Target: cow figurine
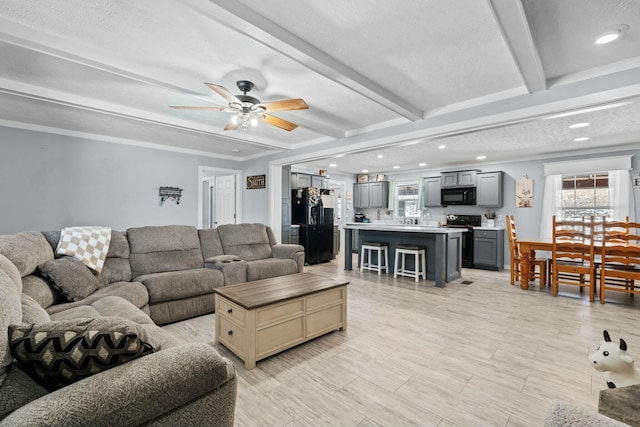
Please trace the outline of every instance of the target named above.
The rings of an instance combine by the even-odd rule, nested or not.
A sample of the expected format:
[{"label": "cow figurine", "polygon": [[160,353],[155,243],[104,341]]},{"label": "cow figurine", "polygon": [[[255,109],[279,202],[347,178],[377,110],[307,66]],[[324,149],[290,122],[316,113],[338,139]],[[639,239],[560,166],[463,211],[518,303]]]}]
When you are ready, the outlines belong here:
[{"label": "cow figurine", "polygon": [[588,356],[595,369],[601,372],[609,372],[609,380],[607,384],[609,388],[624,387],[640,383],[640,370],[634,367],[634,360],[627,352],[627,344],[621,337],[619,345],[612,342],[607,330],[603,330],[604,340],[596,350],[596,351]]}]

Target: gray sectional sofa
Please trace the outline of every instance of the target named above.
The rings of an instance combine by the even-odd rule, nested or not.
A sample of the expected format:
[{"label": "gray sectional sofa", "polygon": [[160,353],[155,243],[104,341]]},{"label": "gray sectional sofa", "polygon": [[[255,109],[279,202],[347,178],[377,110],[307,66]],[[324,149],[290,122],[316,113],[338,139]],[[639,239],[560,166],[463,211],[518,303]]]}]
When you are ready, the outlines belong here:
[{"label": "gray sectional sofa", "polygon": [[[200,230],[187,226],[132,227],[125,232],[112,231],[108,255],[100,274],[86,276],[85,266],[74,260],[53,256],[61,232],[26,232],[0,237],[0,327],[6,332],[0,335],[0,426],[9,425],[233,425],[237,379],[233,365],[206,343],[189,344],[157,326],[214,311],[214,288],[223,285],[301,272],[304,264],[304,249],[297,245],[278,245],[270,228],[260,224],[225,225],[213,230]],[[10,349],[27,348],[39,328],[62,328],[96,319],[105,324],[126,322],[126,331],[147,349],[129,361],[56,389],[36,380],[25,364],[14,361]],[[7,334],[9,325],[19,325],[20,329]]]}]

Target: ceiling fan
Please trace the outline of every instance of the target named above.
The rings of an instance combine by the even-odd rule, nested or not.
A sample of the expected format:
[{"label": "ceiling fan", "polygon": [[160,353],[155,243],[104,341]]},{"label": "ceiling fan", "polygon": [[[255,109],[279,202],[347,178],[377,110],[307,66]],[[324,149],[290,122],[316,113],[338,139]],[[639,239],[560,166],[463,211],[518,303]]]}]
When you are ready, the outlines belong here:
[{"label": "ceiling fan", "polygon": [[239,89],[244,95],[234,95],[222,86],[210,83],[204,83],[213,91],[228,101],[228,107],[207,107],[185,106],[170,106],[171,108],[180,109],[205,110],[229,112],[235,113],[223,130],[234,130],[240,127],[245,130],[251,126],[256,126],[259,120],[287,131],[291,131],[298,127],[297,125],[288,121],[272,115],[270,113],[282,111],[301,110],[308,109],[308,106],[303,99],[292,99],[263,103],[256,98],[246,94],[252,90],[254,86],[252,82],[245,80],[241,80],[236,82]]}]

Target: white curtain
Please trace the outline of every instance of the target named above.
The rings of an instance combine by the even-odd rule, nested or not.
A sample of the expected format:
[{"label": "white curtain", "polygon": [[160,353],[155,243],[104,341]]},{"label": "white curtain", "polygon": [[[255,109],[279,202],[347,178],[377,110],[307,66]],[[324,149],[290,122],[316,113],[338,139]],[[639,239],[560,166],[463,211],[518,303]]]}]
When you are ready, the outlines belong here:
[{"label": "white curtain", "polygon": [[635,221],[635,205],[631,174],[629,170],[614,170],[609,172],[609,202],[614,214],[612,219],[616,221],[624,221],[627,216],[630,218],[630,221]]},{"label": "white curtain", "polygon": [[545,185],[543,191],[543,197],[540,228],[540,240],[550,240],[553,238],[552,223],[552,219],[553,215],[557,215],[561,203],[562,175],[558,174],[559,175],[547,175],[545,178]]}]

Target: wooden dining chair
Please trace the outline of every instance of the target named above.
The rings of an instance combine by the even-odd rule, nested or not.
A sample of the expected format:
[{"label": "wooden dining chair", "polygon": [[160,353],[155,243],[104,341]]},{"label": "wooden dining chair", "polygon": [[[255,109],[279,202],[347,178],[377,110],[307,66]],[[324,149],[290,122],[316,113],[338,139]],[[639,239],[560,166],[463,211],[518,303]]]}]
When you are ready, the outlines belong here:
[{"label": "wooden dining chair", "polygon": [[[506,215],[506,220],[510,251],[510,275],[511,285],[514,285],[516,281],[521,281],[521,254],[519,245],[517,241],[517,236],[514,216],[510,215]],[[540,287],[545,287],[547,282],[547,259],[535,258],[530,262],[531,268],[530,277],[535,280],[540,280]]]},{"label": "wooden dining chair", "polygon": [[640,280],[640,234],[640,223],[629,222],[627,217],[625,222],[619,221],[603,222],[603,238],[600,250],[601,262],[599,270],[600,280],[600,302],[604,304],[606,291],[610,291],[627,293],[631,297],[640,292],[640,289],[635,289],[635,280]]},{"label": "wooden dining chair", "polygon": [[595,300],[596,274],[594,259],[594,240],[591,234],[594,229],[595,223],[593,216],[589,221],[560,221],[553,215],[553,241],[552,264],[553,275],[552,284],[552,295],[557,296],[559,285],[569,285],[578,286],[581,292],[584,287],[589,288],[589,298],[591,303]]}]

